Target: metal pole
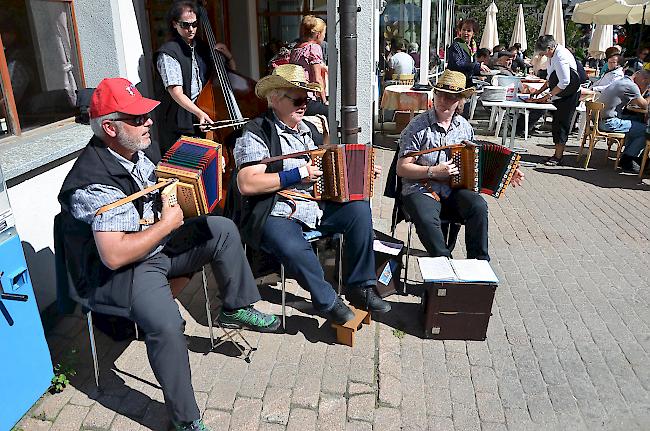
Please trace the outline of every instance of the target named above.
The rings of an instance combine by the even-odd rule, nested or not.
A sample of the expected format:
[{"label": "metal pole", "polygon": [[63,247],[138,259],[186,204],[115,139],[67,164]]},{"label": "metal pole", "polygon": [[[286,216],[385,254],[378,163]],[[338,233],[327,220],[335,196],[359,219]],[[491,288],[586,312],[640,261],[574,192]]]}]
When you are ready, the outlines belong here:
[{"label": "metal pole", "polygon": [[429,86],[428,74],[429,68],[430,38],[431,7],[431,0],[422,0],[421,28],[420,51],[420,74],[418,83],[423,86]]},{"label": "metal pole", "polygon": [[340,18],[340,50],[341,72],[341,119],[342,131],[341,138],[343,144],[357,144],[360,130],[358,124],[357,91],[357,17],[358,9],[356,0],[341,0],[339,8]]}]

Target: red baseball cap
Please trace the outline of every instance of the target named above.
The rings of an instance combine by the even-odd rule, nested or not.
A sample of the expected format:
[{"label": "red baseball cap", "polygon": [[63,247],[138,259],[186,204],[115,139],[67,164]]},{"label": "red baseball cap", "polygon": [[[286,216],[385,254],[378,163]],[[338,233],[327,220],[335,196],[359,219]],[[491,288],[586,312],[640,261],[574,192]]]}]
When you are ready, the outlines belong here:
[{"label": "red baseball cap", "polygon": [[89,108],[89,114],[90,118],[95,118],[112,113],[117,112],[133,115],[140,115],[148,113],[158,106],[160,102],[155,100],[143,97],[134,85],[126,79],[122,78],[104,78],[94,90]]}]

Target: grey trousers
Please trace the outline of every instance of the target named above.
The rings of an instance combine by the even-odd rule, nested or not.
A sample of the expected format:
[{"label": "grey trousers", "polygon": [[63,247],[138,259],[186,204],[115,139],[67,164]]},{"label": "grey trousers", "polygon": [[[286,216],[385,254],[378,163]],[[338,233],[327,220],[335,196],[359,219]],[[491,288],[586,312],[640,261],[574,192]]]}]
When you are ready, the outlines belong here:
[{"label": "grey trousers", "polygon": [[150,363],[155,376],[162,388],[166,406],[171,419],[176,423],[192,421],[201,418],[193,391],[187,344],[184,334],[184,323],[170,290],[168,279],[200,270],[204,264],[210,263],[218,285],[224,307],[233,309],[250,305],[259,300],[260,296],[243,249],[237,228],[231,220],[215,216],[205,216],[187,220],[172,236],[163,251],[139,264],[135,269],[132,294],[131,318],[145,333],[145,342]]}]

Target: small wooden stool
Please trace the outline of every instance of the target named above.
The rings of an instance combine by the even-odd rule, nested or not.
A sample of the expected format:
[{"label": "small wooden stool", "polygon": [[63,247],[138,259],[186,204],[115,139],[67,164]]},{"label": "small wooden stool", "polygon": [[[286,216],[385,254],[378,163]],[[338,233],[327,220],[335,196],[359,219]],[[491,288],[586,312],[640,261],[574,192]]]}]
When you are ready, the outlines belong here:
[{"label": "small wooden stool", "polygon": [[350,305],[350,309],[354,312],[354,318],[342,325],[332,323],[332,327],[336,329],[338,343],[347,345],[353,348],[354,342],[354,333],[362,327],[362,323],[367,325],[371,323],[371,315],[366,311],[357,309]]}]

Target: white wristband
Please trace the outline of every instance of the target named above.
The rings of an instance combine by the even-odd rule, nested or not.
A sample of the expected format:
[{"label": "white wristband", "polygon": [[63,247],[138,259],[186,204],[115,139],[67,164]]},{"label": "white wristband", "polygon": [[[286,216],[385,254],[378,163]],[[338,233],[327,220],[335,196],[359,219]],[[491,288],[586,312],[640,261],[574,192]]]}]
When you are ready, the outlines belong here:
[{"label": "white wristband", "polygon": [[309,171],[306,165],[304,166],[299,167],[299,171],[301,179],[303,179],[309,177]]}]

